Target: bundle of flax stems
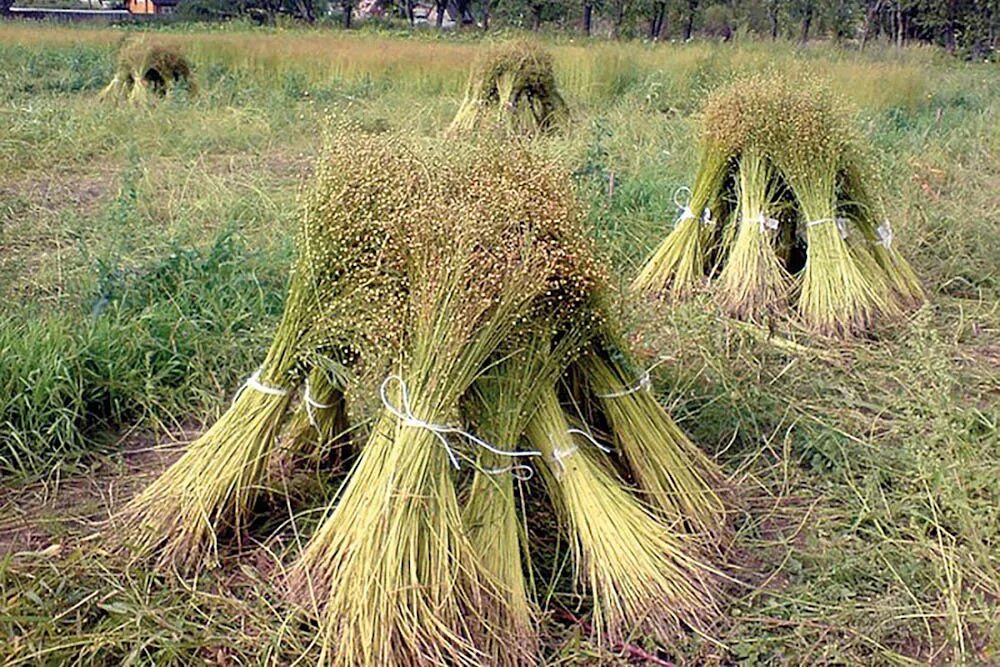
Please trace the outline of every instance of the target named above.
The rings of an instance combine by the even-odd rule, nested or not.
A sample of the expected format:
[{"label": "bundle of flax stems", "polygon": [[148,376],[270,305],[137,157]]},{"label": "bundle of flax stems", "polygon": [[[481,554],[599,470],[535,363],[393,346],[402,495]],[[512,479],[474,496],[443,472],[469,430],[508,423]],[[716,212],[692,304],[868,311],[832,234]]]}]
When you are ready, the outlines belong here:
[{"label": "bundle of flax stems", "polygon": [[548,133],[564,128],[569,119],[568,107],[558,91],[554,74],[552,57],[537,44],[526,40],[515,40],[493,46],[485,51],[472,66],[464,99],[449,128],[449,133],[456,133],[497,129],[518,134]]},{"label": "bundle of flax stems", "polygon": [[347,478],[287,574],[287,599],[318,624],[322,664],[361,666],[447,664],[538,665],[541,603],[532,582],[532,562],[543,556],[527,539],[534,516],[521,499],[535,489],[547,496],[572,546],[581,588],[592,604],[594,640],[612,646],[637,629],[663,642],[717,614],[718,573],[710,562],[711,545],[726,533],[719,472],[674,423],[653,396],[608,319],[607,277],[583,225],[570,176],[559,164],[521,143],[482,137],[474,144],[445,144],[347,129],[332,137],[307,200],[286,316],[270,354],[256,383],[246,387],[228,413],[179,462],[134,501],[127,512],[134,544],[160,562],[196,566],[232,529],[245,529],[268,465],[286,446],[305,454],[328,447],[350,428]]},{"label": "bundle of flax stems", "polygon": [[179,48],[172,44],[145,38],[136,38],[124,42],[118,54],[115,72],[111,82],[99,93],[99,99],[134,104],[146,104],[181,88],[192,94],[196,89],[191,66]]},{"label": "bundle of flax stems", "polygon": [[892,231],[872,184],[878,180],[842,102],[814,81],[772,75],[742,78],[711,94],[703,110],[700,162],[691,196],[673,229],[647,261],[632,285],[635,290],[683,298],[708,283],[725,312],[742,319],[759,321],[794,310],[808,328],[825,335],[857,335],[871,332],[879,321],[891,321],[925,300],[918,279],[893,243]]}]

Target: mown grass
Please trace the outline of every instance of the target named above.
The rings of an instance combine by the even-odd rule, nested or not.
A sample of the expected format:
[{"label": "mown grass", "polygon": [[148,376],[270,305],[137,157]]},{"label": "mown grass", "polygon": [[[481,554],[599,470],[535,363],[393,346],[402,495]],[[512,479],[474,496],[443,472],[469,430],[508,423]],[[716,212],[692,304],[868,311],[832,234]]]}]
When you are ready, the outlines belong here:
[{"label": "mown grass", "polygon": [[[177,30],[163,36],[184,45],[195,64],[201,94],[170,99],[151,110],[100,106],[94,96],[110,76],[118,30],[0,25],[0,318],[0,634],[0,657],[13,664],[258,664],[314,657],[309,628],[289,625],[274,586],[284,558],[297,548],[288,515],[308,508],[276,499],[243,551],[195,587],[130,569],[102,550],[94,521],[157,468],[135,449],[211,420],[259,360],[282,303],[299,191],[331,118],[353,116],[370,129],[440,134],[456,108],[475,42],[311,31]],[[706,90],[740,70],[809,69],[849,97],[876,153],[897,239],[925,281],[933,301],[903,326],[850,346],[812,338],[779,323],[773,335],[725,320],[708,300],[673,308],[644,303],[627,305],[637,345],[673,361],[658,368],[662,397],[700,444],[722,461],[740,498],[732,573],[743,582],[711,641],[697,638],[666,648],[664,656],[680,664],[1000,664],[1000,436],[1000,284],[1000,208],[1000,77],[994,65],[963,65],[926,50],[852,52],[828,46],[580,44],[564,39],[552,41],[559,78],[575,114],[571,131],[550,144],[576,173],[592,227],[625,280],[674,218],[673,192],[694,174],[694,112]],[[593,664],[615,660],[582,640],[579,627],[556,622],[547,646],[552,664]],[[335,485],[306,475],[309,487],[330,495]],[[295,528],[307,535],[311,514],[296,514]],[[561,588],[554,599],[566,606],[575,599]]]}]

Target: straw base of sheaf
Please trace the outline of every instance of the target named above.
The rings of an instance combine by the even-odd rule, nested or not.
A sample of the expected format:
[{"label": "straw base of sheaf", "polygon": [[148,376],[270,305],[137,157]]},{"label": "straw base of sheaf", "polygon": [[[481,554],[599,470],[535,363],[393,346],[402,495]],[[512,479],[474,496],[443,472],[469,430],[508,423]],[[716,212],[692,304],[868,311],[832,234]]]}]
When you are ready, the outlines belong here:
[{"label": "straw base of sheaf", "polygon": [[260,482],[276,444],[278,431],[290,400],[289,396],[270,396],[247,390],[238,397],[228,411],[171,466],[128,504],[113,521],[120,524],[118,543],[138,560],[150,560],[157,570],[176,570],[187,574],[218,562],[216,550],[219,536],[232,533],[239,537],[260,492]]}]

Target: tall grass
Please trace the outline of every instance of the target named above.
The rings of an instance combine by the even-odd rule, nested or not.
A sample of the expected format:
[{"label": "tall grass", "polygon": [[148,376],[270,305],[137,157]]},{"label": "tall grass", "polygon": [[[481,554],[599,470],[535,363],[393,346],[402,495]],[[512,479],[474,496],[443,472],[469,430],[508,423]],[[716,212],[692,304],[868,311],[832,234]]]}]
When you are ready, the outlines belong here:
[{"label": "tall grass", "polygon": [[[266,325],[279,311],[283,279],[276,276],[236,238],[225,232],[205,249],[176,248],[163,259],[140,268],[98,266],[97,290],[76,311],[52,312],[32,306],[8,309],[0,322],[0,474],[41,474],[52,462],[69,462],[100,450],[99,444],[133,421],[146,421],[160,428],[175,427],[204,415],[207,407],[218,405],[242,369],[250,369],[256,352],[265,343]],[[206,407],[191,412],[192,400]]]}]

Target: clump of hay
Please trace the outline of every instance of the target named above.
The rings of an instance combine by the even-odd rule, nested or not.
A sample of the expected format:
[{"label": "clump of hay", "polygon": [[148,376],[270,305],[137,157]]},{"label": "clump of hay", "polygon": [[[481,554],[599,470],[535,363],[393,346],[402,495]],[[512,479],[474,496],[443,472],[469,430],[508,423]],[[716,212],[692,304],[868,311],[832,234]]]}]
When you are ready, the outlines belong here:
[{"label": "clump of hay", "polygon": [[127,41],[119,51],[114,78],[99,94],[99,99],[138,104],[145,104],[167,95],[176,90],[183,89],[190,93],[195,90],[191,66],[179,48],[171,44],[143,39]]},{"label": "clump of hay", "polygon": [[554,74],[552,57],[538,45],[526,40],[516,40],[492,47],[483,54],[472,67],[464,99],[449,129],[452,133],[488,129],[500,129],[517,133],[548,133],[564,128],[569,119],[568,107],[558,91]]},{"label": "clump of hay", "polygon": [[306,200],[287,308],[264,364],[224,416],[173,466],[133,501],[125,513],[129,544],[161,566],[195,570],[211,558],[220,540],[246,528],[269,461],[281,455],[285,440],[299,454],[322,449],[351,429],[356,432],[345,452],[350,471],[311,539],[288,571],[288,598],[317,620],[322,664],[365,666],[433,664],[525,666],[539,664],[539,600],[525,558],[530,553],[526,525],[536,519],[523,498],[547,495],[573,548],[579,584],[592,594],[594,636],[605,645],[622,641],[635,627],[662,641],[717,614],[718,573],[708,564],[709,545],[725,533],[725,509],[716,493],[722,476],[660,407],[611,322],[607,269],[597,260],[568,174],[560,165],[504,138],[446,145],[388,134],[373,136],[349,128],[333,137]]},{"label": "clump of hay", "polygon": [[699,169],[689,199],[670,234],[655,251],[632,284],[636,290],[683,298],[708,283],[726,312],[741,319],[760,320],[794,309],[806,327],[826,335],[854,335],[870,332],[878,321],[892,320],[924,300],[923,290],[909,265],[894,245],[890,226],[871,184],[877,181],[843,102],[817,83],[773,75],[741,79],[712,93],[703,110]]}]

